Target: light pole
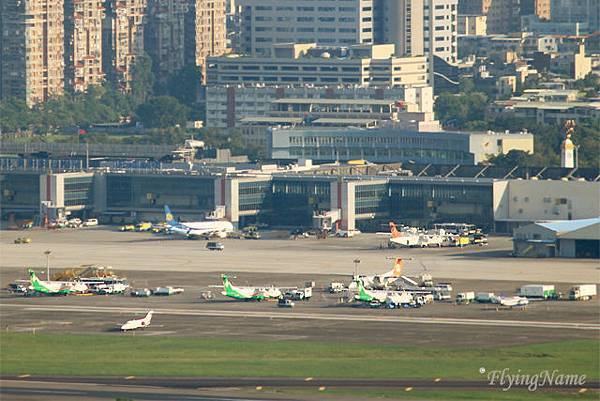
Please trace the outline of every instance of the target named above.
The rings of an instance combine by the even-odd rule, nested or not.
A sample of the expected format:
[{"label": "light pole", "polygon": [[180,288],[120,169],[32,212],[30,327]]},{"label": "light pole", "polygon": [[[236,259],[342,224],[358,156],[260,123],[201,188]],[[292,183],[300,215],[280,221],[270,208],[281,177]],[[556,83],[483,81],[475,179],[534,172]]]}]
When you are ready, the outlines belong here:
[{"label": "light pole", "polygon": [[354,265],[354,276],[357,277],[358,275],[358,263],[359,265],[361,261],[360,259],[356,259],[353,261]]},{"label": "light pole", "polygon": [[51,250],[47,250],[43,253],[46,255],[46,263],[47,277],[46,275],[48,282],[50,279],[50,274],[49,259],[51,252]]}]

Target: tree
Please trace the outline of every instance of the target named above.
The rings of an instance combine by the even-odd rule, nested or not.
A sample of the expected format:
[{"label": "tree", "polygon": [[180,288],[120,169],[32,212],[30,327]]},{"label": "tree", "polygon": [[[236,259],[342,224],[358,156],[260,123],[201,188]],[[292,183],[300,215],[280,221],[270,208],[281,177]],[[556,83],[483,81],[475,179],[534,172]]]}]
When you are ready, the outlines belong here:
[{"label": "tree", "polygon": [[137,108],[136,112],[139,121],[141,121],[146,128],[163,128],[178,126],[184,127],[188,117],[189,112],[188,108],[180,103],[176,98],[168,96],[161,96],[150,99],[148,102],[142,104]]},{"label": "tree", "polygon": [[152,93],[155,79],[152,69],[152,62],[150,58],[147,54],[143,53],[136,57],[135,63],[132,69],[131,93],[134,106],[139,105],[147,100]]}]

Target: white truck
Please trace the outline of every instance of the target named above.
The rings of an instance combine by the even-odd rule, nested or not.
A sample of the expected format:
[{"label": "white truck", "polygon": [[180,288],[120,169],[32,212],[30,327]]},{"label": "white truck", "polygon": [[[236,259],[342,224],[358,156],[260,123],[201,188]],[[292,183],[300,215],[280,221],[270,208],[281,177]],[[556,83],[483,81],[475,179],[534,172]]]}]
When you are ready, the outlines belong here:
[{"label": "white truck", "polygon": [[475,301],[479,303],[495,303],[497,299],[495,293],[487,292],[478,292],[475,297]]},{"label": "white truck", "polygon": [[525,297],[529,298],[548,299],[557,299],[557,294],[554,285],[538,284],[523,285],[519,290],[519,295]]},{"label": "white truck", "polygon": [[345,287],[343,283],[339,282],[331,282],[328,289],[330,293],[339,293],[344,291]]},{"label": "white truck", "polygon": [[474,301],[475,299],[475,293],[472,291],[468,291],[470,292],[466,292],[458,293],[456,297],[456,303],[459,304],[468,304]]},{"label": "white truck", "polygon": [[306,287],[306,288],[290,290],[286,292],[285,297],[292,300],[309,300],[312,296],[312,287]]},{"label": "white truck", "polygon": [[168,286],[164,287],[158,287],[153,290],[152,291],[152,295],[157,296],[165,296],[176,295],[184,292],[183,288]]},{"label": "white truck", "polygon": [[579,284],[581,285],[576,285],[572,287],[569,291],[569,300],[582,300],[586,301],[591,299],[597,295],[597,288],[595,284]]}]

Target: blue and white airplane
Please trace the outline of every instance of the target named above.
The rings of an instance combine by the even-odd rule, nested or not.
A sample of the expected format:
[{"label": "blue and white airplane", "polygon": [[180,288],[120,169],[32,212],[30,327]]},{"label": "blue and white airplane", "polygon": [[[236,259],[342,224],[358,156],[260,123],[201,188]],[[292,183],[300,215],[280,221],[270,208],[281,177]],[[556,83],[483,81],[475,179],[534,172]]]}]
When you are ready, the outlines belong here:
[{"label": "blue and white airplane", "polygon": [[233,232],[234,228],[232,223],[228,221],[218,220],[212,220],[193,222],[178,222],[174,217],[168,205],[165,205],[164,209],[165,211],[165,220],[168,226],[168,229],[175,234],[184,235],[188,237],[201,236],[216,236],[221,238],[225,238],[229,232]]}]

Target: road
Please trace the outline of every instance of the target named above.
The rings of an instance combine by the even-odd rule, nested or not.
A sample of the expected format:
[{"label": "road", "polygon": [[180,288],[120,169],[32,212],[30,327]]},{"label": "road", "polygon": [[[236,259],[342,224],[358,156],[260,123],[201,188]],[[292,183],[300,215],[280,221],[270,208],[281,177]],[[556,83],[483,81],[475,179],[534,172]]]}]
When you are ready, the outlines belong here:
[{"label": "road", "polygon": [[[268,319],[289,319],[337,321],[401,323],[447,325],[480,326],[538,328],[562,330],[600,330],[600,324],[589,323],[509,320],[481,319],[470,319],[431,317],[424,318],[404,316],[377,316],[307,313],[300,313],[293,311],[284,312],[208,310],[153,308],[156,315],[160,314],[182,316],[222,317]],[[113,314],[128,313],[132,314],[139,312],[139,308],[121,307],[95,307],[56,305],[49,306],[39,305],[34,306],[29,305],[2,303],[0,307],[5,308],[15,308],[27,311],[82,313],[106,313]]]}]

